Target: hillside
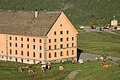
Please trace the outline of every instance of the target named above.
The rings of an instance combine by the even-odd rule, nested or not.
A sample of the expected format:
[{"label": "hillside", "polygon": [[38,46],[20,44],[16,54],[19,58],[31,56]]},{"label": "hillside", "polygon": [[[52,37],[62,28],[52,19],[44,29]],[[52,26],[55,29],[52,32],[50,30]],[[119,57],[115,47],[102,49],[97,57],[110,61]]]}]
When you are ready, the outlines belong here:
[{"label": "hillside", "polygon": [[18,10],[35,10],[35,9],[43,11],[50,11],[63,10],[75,26],[77,28],[81,25],[94,25],[92,24],[99,25],[105,25],[110,22],[111,19],[113,19],[113,16],[116,16],[116,19],[120,20],[120,10],[119,6],[120,8],[119,2],[120,4],[120,0],[43,0],[45,1],[41,0],[0,0],[0,8],[2,9],[9,10],[7,9]]}]

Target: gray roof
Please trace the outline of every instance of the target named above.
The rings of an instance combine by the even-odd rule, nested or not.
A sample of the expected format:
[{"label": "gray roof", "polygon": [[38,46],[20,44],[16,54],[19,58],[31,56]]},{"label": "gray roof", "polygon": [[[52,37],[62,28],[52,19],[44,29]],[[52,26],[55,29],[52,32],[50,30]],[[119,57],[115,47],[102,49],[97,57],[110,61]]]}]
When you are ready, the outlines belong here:
[{"label": "gray roof", "polygon": [[60,14],[60,12],[39,12],[38,16],[37,18],[33,17],[35,16],[35,11],[0,11],[0,34],[18,34],[23,35],[38,36],[45,36],[49,31],[54,23],[57,19]]}]

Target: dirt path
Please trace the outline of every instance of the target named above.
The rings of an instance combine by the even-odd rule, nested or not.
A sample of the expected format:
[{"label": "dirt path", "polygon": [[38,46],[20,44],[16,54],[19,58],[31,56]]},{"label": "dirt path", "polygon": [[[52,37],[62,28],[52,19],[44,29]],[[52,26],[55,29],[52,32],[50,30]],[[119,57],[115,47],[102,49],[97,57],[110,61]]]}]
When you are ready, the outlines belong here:
[{"label": "dirt path", "polygon": [[71,72],[70,73],[64,80],[74,80],[74,79],[80,71],[79,70],[75,70]]}]

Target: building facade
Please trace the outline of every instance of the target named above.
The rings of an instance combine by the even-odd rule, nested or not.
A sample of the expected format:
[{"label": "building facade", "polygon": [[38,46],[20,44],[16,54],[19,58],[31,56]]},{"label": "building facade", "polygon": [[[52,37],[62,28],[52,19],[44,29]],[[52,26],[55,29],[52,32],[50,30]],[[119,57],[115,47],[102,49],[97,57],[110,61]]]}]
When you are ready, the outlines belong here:
[{"label": "building facade", "polygon": [[26,63],[31,64],[44,63],[49,61],[52,62],[56,62],[65,61],[69,60],[76,59],[77,49],[77,36],[78,32],[77,31],[68,19],[63,12],[45,12],[23,11],[15,11],[17,12],[11,11],[1,11],[0,14],[0,56],[0,60],[12,61]]}]

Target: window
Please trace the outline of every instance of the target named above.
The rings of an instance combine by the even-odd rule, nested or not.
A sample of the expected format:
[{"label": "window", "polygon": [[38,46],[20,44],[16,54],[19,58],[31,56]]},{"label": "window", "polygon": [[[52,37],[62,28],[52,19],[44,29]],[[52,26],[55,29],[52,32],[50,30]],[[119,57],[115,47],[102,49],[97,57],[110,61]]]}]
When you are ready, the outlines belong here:
[{"label": "window", "polygon": [[27,51],[27,56],[29,56],[29,51]]},{"label": "window", "polygon": [[23,55],[23,51],[21,51],[21,55]]},{"label": "window", "polygon": [[42,58],[42,54],[40,52],[39,57],[40,58]]},{"label": "window", "polygon": [[69,38],[67,36],[66,41],[69,41]]},{"label": "window", "polygon": [[69,34],[69,31],[66,31],[66,34]]},{"label": "window", "polygon": [[33,49],[35,49],[35,45],[33,45]]},{"label": "window", "polygon": [[63,52],[61,50],[60,55],[61,56],[63,56]]},{"label": "window", "polygon": [[72,37],[72,42],[74,39],[74,37]]},{"label": "window", "polygon": [[67,51],[67,57],[69,55],[69,51]]},{"label": "window", "polygon": [[49,50],[51,50],[51,46],[49,46]]},{"label": "window", "polygon": [[54,45],[54,49],[56,49],[56,47],[58,46]]},{"label": "window", "polygon": [[23,44],[21,44],[21,48],[23,48]]},{"label": "window", "polygon": [[10,41],[10,46],[11,48],[12,44]]},{"label": "window", "polygon": [[15,47],[17,47],[17,43],[15,43]]},{"label": "window", "polygon": [[57,57],[57,53],[55,51],[54,56],[55,57]]},{"label": "window", "polygon": [[69,44],[67,44],[66,46],[68,49],[69,45]]},{"label": "window", "polygon": [[42,46],[40,46],[40,50],[42,50]]},{"label": "window", "polygon": [[49,43],[51,43],[51,39],[49,39]]},{"label": "window", "polygon": [[74,43],[72,43],[72,47],[74,47]]},{"label": "window", "polygon": [[62,26],[62,24],[59,25]]},{"label": "window", "polygon": [[17,37],[15,37],[16,42],[17,41]]},{"label": "window", "polygon": [[23,38],[21,38],[21,41],[23,41]]},{"label": "window", "polygon": [[12,37],[9,37],[10,40],[12,40]]},{"label": "window", "polygon": [[29,38],[27,38],[27,42],[29,42]]},{"label": "window", "polygon": [[51,58],[51,53],[49,53],[49,58]]},{"label": "window", "polygon": [[60,48],[63,48],[63,44],[60,44]]},{"label": "window", "polygon": [[54,42],[56,42],[56,39],[54,39]]},{"label": "window", "polygon": [[33,42],[35,42],[35,39],[33,39]]},{"label": "window", "polygon": [[16,49],[15,51],[15,55],[17,55],[18,51]]},{"label": "window", "polygon": [[60,34],[63,34],[63,31],[60,31]]},{"label": "window", "polygon": [[27,44],[27,48],[29,48],[29,44]]},{"label": "window", "polygon": [[63,40],[63,38],[60,38],[61,43]]},{"label": "window", "polygon": [[29,60],[26,61],[29,62]]},{"label": "window", "polygon": [[12,54],[12,50],[10,48],[10,54]]},{"label": "window", "polygon": [[35,52],[33,52],[33,57],[35,57]]},{"label": "window", "polygon": [[39,40],[40,44],[42,41],[40,38]]},{"label": "window", "polygon": [[54,35],[56,35],[56,31],[54,31]]},{"label": "window", "polygon": [[72,50],[72,55],[74,55],[74,50]]}]

